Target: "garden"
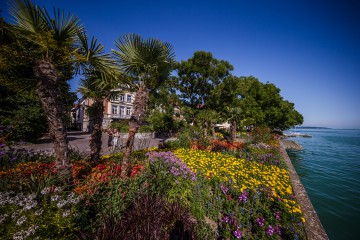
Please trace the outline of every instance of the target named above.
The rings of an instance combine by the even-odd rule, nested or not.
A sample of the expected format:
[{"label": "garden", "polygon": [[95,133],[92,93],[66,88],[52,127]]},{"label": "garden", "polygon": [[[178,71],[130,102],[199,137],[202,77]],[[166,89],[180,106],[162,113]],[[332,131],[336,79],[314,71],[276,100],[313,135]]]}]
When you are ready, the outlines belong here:
[{"label": "garden", "polygon": [[[254,77],[236,76],[230,72],[235,69],[228,61],[216,59],[210,52],[196,51],[188,60],[177,62],[172,44],[153,38],[144,39],[138,34],[124,34],[114,41],[115,47],[109,54],[98,38],[88,35],[84,26],[76,16],[60,10],[49,11],[29,0],[13,0],[9,4],[10,23],[0,16],[0,90],[0,164],[0,237],[4,239],[305,239],[304,224],[305,220],[292,189],[287,168],[279,152],[278,138],[274,133],[302,123],[304,117],[294,109],[294,104],[280,96],[280,89],[271,83],[263,83]],[[131,115],[126,124],[113,122],[112,128],[129,132],[125,148],[102,156],[102,136],[109,126],[103,126],[107,103],[125,92],[132,92],[134,96]],[[88,99],[91,104],[84,106],[84,111],[92,125],[89,141],[90,155],[85,155],[69,148],[67,130],[78,113],[72,111],[76,94],[70,91],[69,81],[76,75],[80,77],[78,92],[82,95],[81,100]],[[136,133],[150,130],[163,137],[171,137],[173,141],[164,141],[158,148],[133,151]],[[48,133],[55,152],[27,151],[12,146],[25,141],[36,141],[44,133]],[[229,130],[221,130],[218,123],[229,123]],[[118,111],[113,107],[113,116]]]},{"label": "garden", "polygon": [[270,139],[264,143],[255,141],[247,143],[233,142],[218,139],[205,142],[172,143],[167,145],[162,149],[155,148],[132,152],[129,177],[120,177],[123,152],[117,152],[110,155],[103,155],[99,161],[93,162],[76,152],[70,152],[71,168],[67,176],[57,174],[54,164],[54,156],[39,152],[27,152],[16,150],[5,151],[5,143],[1,144],[0,197],[0,235],[5,239],[305,239],[304,226],[305,219],[293,193],[287,169],[278,151],[279,146],[277,139]]}]

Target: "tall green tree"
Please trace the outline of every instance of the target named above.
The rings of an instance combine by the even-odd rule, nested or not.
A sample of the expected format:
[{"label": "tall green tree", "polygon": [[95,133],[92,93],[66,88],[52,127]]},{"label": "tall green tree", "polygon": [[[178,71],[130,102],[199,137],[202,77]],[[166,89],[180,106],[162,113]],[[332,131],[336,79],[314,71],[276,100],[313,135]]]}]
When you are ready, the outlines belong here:
[{"label": "tall green tree", "polygon": [[215,59],[210,52],[198,51],[194,53],[193,57],[186,61],[182,61],[177,65],[178,85],[178,90],[180,93],[180,97],[184,105],[188,107],[188,112],[184,115],[188,116],[188,122],[193,122],[200,110],[209,108],[208,104],[210,100],[215,87],[221,83],[224,79],[230,75],[230,71],[233,70],[233,66],[227,61]]},{"label": "tall green tree", "polygon": [[13,40],[14,41],[1,41],[0,50],[3,53],[0,58],[0,69],[1,79],[11,83],[13,87],[19,91],[22,90],[35,91],[39,97],[47,115],[50,136],[53,142],[56,156],[56,167],[60,174],[67,170],[69,165],[67,157],[68,145],[64,117],[65,112],[62,89],[68,87],[67,81],[71,78],[74,72],[78,72],[83,66],[91,64],[100,69],[103,65],[101,58],[86,51],[86,49],[82,46],[81,37],[85,35],[85,31],[77,17],[69,14],[67,16],[63,11],[55,10],[52,17],[46,9],[33,4],[30,0],[18,0],[11,2],[9,11],[13,19],[13,23],[5,25],[6,29]]},{"label": "tall green tree", "polygon": [[257,79],[253,77],[241,77],[240,95],[242,96],[242,106],[247,109],[246,113],[243,117],[250,117],[254,120],[254,124],[259,126],[264,125],[273,129],[283,130],[295,125],[302,124],[303,118],[301,114],[294,109],[294,104],[284,99],[280,94],[280,89],[271,83],[262,83]]},{"label": "tall green tree", "polygon": [[129,123],[129,135],[126,143],[126,147],[123,159],[121,174],[122,177],[126,177],[128,173],[130,155],[134,144],[135,135],[139,128],[144,118],[149,98],[149,91],[155,89],[169,78],[170,72],[172,71],[175,59],[175,55],[172,47],[169,43],[164,43],[159,40],[150,38],[146,40],[135,34],[129,34],[121,37],[115,42],[117,50],[113,50],[114,55],[119,63],[121,70],[133,77],[135,79],[130,84],[132,88],[137,89],[133,105],[134,107]]}]

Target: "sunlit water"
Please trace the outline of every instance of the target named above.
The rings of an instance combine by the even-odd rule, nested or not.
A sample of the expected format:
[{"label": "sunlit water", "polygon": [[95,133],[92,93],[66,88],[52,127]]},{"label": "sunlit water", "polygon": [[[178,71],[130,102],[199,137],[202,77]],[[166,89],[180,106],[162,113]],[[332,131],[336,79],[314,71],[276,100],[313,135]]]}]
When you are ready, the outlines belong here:
[{"label": "sunlit water", "polygon": [[311,129],[297,129],[297,132],[312,135],[312,138],[290,138],[303,146],[303,151],[288,151],[290,157],[295,168],[326,231],[330,239],[360,239],[360,130]]}]

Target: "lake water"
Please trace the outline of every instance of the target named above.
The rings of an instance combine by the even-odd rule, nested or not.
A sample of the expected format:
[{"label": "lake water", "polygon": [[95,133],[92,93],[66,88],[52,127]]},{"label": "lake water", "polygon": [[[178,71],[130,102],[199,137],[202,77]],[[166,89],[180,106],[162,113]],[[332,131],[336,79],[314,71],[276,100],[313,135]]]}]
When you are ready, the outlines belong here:
[{"label": "lake water", "polygon": [[289,138],[303,145],[303,151],[288,151],[291,160],[324,227],[330,239],[360,239],[360,130],[313,129],[297,129],[297,132],[312,135],[312,138]]}]

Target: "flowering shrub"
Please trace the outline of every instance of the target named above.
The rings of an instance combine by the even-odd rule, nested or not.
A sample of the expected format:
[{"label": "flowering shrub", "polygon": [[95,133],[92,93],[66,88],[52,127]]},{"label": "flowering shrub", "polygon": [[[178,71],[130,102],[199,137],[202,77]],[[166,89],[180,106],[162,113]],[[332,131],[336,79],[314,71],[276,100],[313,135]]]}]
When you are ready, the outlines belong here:
[{"label": "flowering shrub", "polygon": [[61,188],[52,186],[42,189],[41,194],[29,193],[30,194],[18,193],[13,191],[5,192],[0,192],[0,225],[2,226],[0,229],[0,235],[5,239],[73,239],[75,238],[73,234],[76,229],[77,207],[80,202],[80,198],[73,193],[67,193]]},{"label": "flowering shrub", "polygon": [[[121,166],[119,163],[112,161],[108,161],[106,162],[98,164],[91,169],[88,174],[83,175],[79,174],[83,171],[83,172],[87,172],[86,165],[82,165],[78,164],[73,165],[73,174],[74,182],[76,186],[74,190],[77,194],[84,195],[93,196],[104,184],[108,184],[112,179],[120,177],[121,170]],[[145,168],[141,165],[135,164],[131,171],[131,176],[135,176]],[[80,180],[83,178],[83,181]]]},{"label": "flowering shrub", "polygon": [[214,140],[212,141],[211,142],[211,150],[214,151],[218,151],[222,152],[227,151],[240,151],[242,147],[242,143],[240,142],[232,142],[226,141]]},{"label": "flowering shrub", "polygon": [[273,138],[273,134],[272,136],[270,128],[266,127],[255,127],[250,134],[251,137],[254,143],[261,143],[259,142],[266,143],[267,141],[271,141]]},{"label": "flowering shrub", "polygon": [[0,180],[4,183],[0,187],[0,191],[6,191],[10,189],[14,190],[18,190],[27,191],[38,193],[40,190],[48,185],[55,179],[56,171],[54,167],[55,163],[31,162],[21,163],[17,164],[15,168],[11,168],[6,170],[0,171]]},{"label": "flowering shrub", "polygon": [[194,185],[197,178],[195,173],[180,159],[172,152],[149,152],[145,154],[148,156],[148,161],[146,167],[145,173],[145,177],[149,186],[149,191],[164,196],[169,202],[178,201],[180,198],[185,204],[189,204],[189,199],[191,194],[191,190]]},{"label": "flowering shrub", "polygon": [[185,179],[190,178],[195,181],[196,177],[196,176],[194,172],[180,159],[172,152],[150,152],[145,155],[149,157],[150,164],[151,163],[153,163],[157,161],[162,161],[170,166],[170,170],[169,171],[174,177],[180,176]]},{"label": "flowering shrub", "polygon": [[255,161],[261,163],[261,164],[274,165],[278,166],[282,168],[285,168],[285,163],[281,160],[281,156],[278,149],[278,141],[274,140],[269,144],[261,143],[249,145],[243,155],[247,160]]},{"label": "flowering shrub", "polygon": [[[216,152],[183,149],[179,149],[174,152],[181,159],[194,171],[201,175],[207,177],[211,182],[213,178],[220,185],[214,187],[221,191],[223,204],[222,211],[224,214],[222,219],[219,223],[220,232],[224,238],[234,238],[234,239],[248,235],[256,236],[260,239],[273,236],[276,231],[289,234],[293,237],[296,235],[302,236],[302,224],[303,220],[300,208],[294,198],[290,181],[289,176],[286,170],[270,164],[262,164],[258,162],[237,158],[233,156]],[[285,217],[280,222],[278,219],[281,214]],[[255,224],[258,218],[260,224]]]}]

